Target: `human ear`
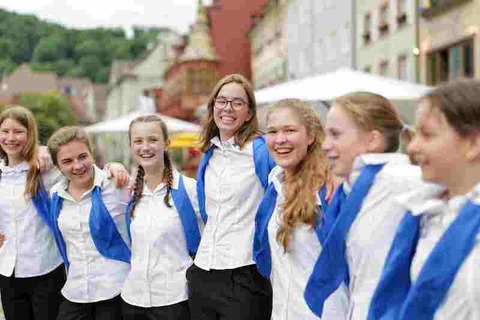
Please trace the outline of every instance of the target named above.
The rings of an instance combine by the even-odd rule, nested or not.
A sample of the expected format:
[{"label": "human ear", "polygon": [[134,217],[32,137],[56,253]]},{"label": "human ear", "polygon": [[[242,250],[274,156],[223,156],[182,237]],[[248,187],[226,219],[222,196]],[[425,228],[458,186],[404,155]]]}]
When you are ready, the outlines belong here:
[{"label": "human ear", "polygon": [[371,153],[381,153],[385,151],[385,145],[384,134],[380,131],[375,129],[368,132],[367,150]]},{"label": "human ear", "polygon": [[476,161],[480,160],[480,132],[477,132],[466,138],[466,142],[464,156],[467,161]]}]

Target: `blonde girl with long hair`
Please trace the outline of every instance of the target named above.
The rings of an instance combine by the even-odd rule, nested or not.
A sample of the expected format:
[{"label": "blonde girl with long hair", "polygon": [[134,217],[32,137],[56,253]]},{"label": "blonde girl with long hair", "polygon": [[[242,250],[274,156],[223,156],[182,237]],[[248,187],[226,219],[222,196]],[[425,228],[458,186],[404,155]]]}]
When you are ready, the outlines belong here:
[{"label": "blonde girl with long hair", "polygon": [[164,121],[156,115],[136,117],[131,123],[129,129],[130,150],[138,167],[133,192],[133,196],[127,211],[131,222],[129,227],[132,244],[132,256],[131,269],[122,290],[124,320],[160,319],[169,320],[190,320],[186,274],[186,270],[192,265],[198,246],[203,225],[198,209],[195,180],[180,174],[173,166],[168,150],[170,142],[167,127]]},{"label": "blonde girl with long hair", "polygon": [[[325,226],[325,214],[327,206],[327,194],[332,193],[334,187],[322,147],[325,135],[321,121],[313,108],[305,102],[297,99],[284,99],[275,104],[268,110],[266,144],[277,165],[270,174],[270,184],[257,214],[254,249],[255,259],[262,275],[271,279],[273,292],[272,320],[289,319],[319,319],[309,308],[304,299],[304,290],[317,258],[320,253],[326,233]],[[345,317],[347,302],[345,287],[341,287],[335,295],[330,298],[323,319],[341,319]]]},{"label": "blonde girl with long hair", "polygon": [[271,289],[270,282],[259,274],[253,259],[253,244],[255,215],[268,181],[268,175],[273,165],[264,141],[259,132],[255,98],[252,86],[242,75],[233,74],[222,78],[214,88],[207,104],[207,119],[202,129],[201,150],[205,153],[199,166],[197,177],[197,192],[200,211],[202,218],[206,224],[193,266],[187,272],[189,291],[189,301],[192,318],[197,320],[216,319],[240,320],[245,319],[269,320],[271,315]]},{"label": "blonde girl with long hair", "polygon": [[0,192],[0,229],[4,236],[4,243],[0,250],[0,283],[2,304],[6,320],[55,319],[62,299],[60,291],[65,281],[65,272],[59,252],[56,248],[54,238],[47,224],[48,212],[48,190],[55,182],[60,175],[52,169],[42,174],[38,168],[38,130],[33,114],[26,108],[19,106],[12,106],[3,111],[0,116]]}]

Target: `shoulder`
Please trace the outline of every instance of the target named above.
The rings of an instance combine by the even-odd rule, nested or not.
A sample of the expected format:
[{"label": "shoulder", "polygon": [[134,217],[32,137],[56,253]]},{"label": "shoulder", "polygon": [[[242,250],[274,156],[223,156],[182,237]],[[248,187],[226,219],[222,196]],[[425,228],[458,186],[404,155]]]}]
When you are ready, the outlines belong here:
[{"label": "shoulder", "polygon": [[418,188],[420,188],[424,183],[421,177],[421,167],[406,163],[404,164],[389,164],[391,163],[385,165],[379,175],[379,182],[382,181],[386,188],[392,189],[396,191],[406,191]]},{"label": "shoulder", "polygon": [[61,191],[66,189],[66,180],[62,178],[54,184],[54,185],[50,187],[49,192],[50,196],[54,196],[52,195]]}]

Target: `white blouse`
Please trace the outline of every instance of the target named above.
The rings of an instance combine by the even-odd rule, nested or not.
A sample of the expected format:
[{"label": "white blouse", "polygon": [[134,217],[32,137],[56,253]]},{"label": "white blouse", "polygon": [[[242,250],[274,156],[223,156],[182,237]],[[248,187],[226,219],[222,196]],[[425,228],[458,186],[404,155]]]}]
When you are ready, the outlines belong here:
[{"label": "white blouse", "polygon": [[217,269],[232,269],[254,264],[253,257],[253,244],[255,224],[255,215],[264,193],[263,188],[255,172],[252,142],[247,143],[242,150],[234,142],[234,138],[221,142],[216,136],[211,141],[216,147],[206,169],[205,178],[205,203],[208,219],[202,237],[198,252],[195,259],[195,264],[204,270]]},{"label": "white blouse", "polygon": [[[454,197],[447,201],[439,199],[444,189],[438,186],[427,185],[420,189],[401,196],[398,200],[404,206],[405,210],[411,211],[413,215],[422,215],[421,231],[419,240],[411,268],[411,277],[413,282],[417,279],[423,266],[437,242],[455,219],[465,203],[470,199],[476,204],[480,204],[480,184],[476,184],[476,188],[466,195]],[[434,315],[434,320],[475,320],[480,319],[480,275],[479,271],[480,261],[480,237],[477,237],[477,244],[465,260],[457,273],[444,301]]]},{"label": "white blouse", "polygon": [[364,200],[361,208],[346,237],[346,254],[349,270],[350,282],[349,286],[350,300],[349,311],[347,319],[363,320],[367,318],[370,302],[381,275],[385,260],[394,238],[396,230],[405,213],[405,209],[395,201],[399,194],[416,189],[422,184],[420,167],[411,165],[407,156],[399,153],[386,153],[382,154],[366,154],[356,157],[348,183],[344,183],[344,190],[348,195],[351,187],[359,176],[365,165],[386,164],[376,176],[374,182]]},{"label": "white blouse", "polygon": [[[14,167],[9,167],[0,161],[0,230],[5,236],[5,241],[0,250],[0,274],[8,278],[14,273],[15,278],[24,278],[45,275],[61,265],[62,260],[51,232],[47,225],[36,210],[31,199],[25,197],[25,185],[29,167],[26,161]],[[60,175],[57,170],[51,170],[41,175],[42,181],[47,191],[53,185]]]},{"label": "white blouse", "polygon": [[[283,169],[277,166],[270,173],[271,180],[278,194],[275,208],[268,225],[268,232],[272,263],[271,279],[273,294],[273,301],[272,320],[315,320],[319,319],[309,308],[304,299],[304,292],[309,278],[322,248],[315,231],[311,226],[303,224],[296,225],[286,253],[282,244],[278,243],[276,236],[281,223],[282,205],[284,199],[282,182],[284,175]],[[325,304],[322,319],[327,320],[334,319],[345,319],[348,306],[347,289],[343,284],[327,300]],[[321,207],[321,202],[317,195],[317,204]]]},{"label": "white blouse", "polygon": [[[162,183],[151,192],[145,183],[140,202],[136,206],[131,226],[132,246],[132,254],[131,269],[122,291],[122,299],[132,305],[143,307],[156,307],[170,305],[184,301],[188,299],[186,271],[193,263],[192,259],[189,255],[185,236],[179,213],[177,211],[172,198],[170,196],[171,209],[164,204],[164,198],[166,191],[166,186]],[[198,204],[196,196],[196,181],[183,175],[184,186],[191,201],[196,215],[200,231],[204,228],[198,209]],[[180,175],[175,169],[172,189],[178,189]]]},{"label": "white blouse", "polygon": [[66,178],[52,188],[51,193],[58,192],[58,196],[63,198],[63,206],[58,219],[58,224],[66,245],[67,254],[70,264],[67,274],[67,280],[61,292],[67,300],[77,303],[91,303],[110,299],[120,294],[121,289],[131,266],[127,263],[106,258],[101,255],[96,248],[91,235],[89,225],[89,219],[91,207],[91,192],[95,186],[100,186],[102,190],[102,199],[124,241],[129,243],[126,227],[125,215],[127,202],[130,194],[126,188],[117,188],[112,180],[106,178],[106,173],[94,166],[94,186],[88,191],[84,193],[78,203],[67,191],[68,183]]}]

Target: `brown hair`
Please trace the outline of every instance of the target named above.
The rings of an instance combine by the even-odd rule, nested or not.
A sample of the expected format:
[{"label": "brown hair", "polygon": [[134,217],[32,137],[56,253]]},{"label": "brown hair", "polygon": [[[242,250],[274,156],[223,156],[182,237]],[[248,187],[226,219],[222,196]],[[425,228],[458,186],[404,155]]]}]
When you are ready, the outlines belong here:
[{"label": "brown hair", "polygon": [[[164,164],[163,179],[167,187],[167,191],[164,198],[164,202],[167,207],[173,207],[170,203],[170,196],[173,183],[173,170],[171,161],[170,156],[167,150],[164,150]],[[129,140],[131,144],[131,136],[132,128],[135,123],[155,123],[159,125],[161,129],[163,137],[163,141],[166,143],[169,139],[167,127],[165,123],[161,118],[156,115],[150,115],[146,116],[142,116],[138,117],[131,122],[129,126]],[[133,204],[129,213],[132,218],[136,206],[141,199],[144,185],[144,179],[145,173],[144,168],[140,165],[138,165],[136,178],[135,183],[133,189]]]},{"label": "brown hair", "polygon": [[86,145],[89,152],[93,157],[93,149],[91,143],[87,134],[85,130],[78,126],[66,126],[59,129],[52,134],[48,141],[47,146],[51,155],[53,164],[58,167],[58,152],[60,147],[72,141],[78,141],[83,143]]},{"label": "brown hair", "polygon": [[[32,197],[39,191],[40,175],[38,167],[37,169],[38,155],[38,144],[39,142],[37,125],[34,117],[31,111],[24,107],[20,106],[11,106],[2,112],[0,116],[0,125],[7,119],[13,119],[27,129],[27,143],[25,147],[22,151],[22,155],[25,161],[27,161],[29,165],[25,188],[25,195]],[[6,163],[8,166],[8,157],[4,150],[0,147],[0,156]]]},{"label": "brown hair", "polygon": [[232,74],[226,76],[219,81],[212,92],[207,103],[207,119],[202,128],[200,144],[200,149],[202,152],[206,152],[210,146],[210,140],[219,134],[219,130],[214,120],[214,110],[213,110],[216,97],[224,85],[231,83],[236,83],[242,86],[248,98],[248,105],[249,111],[252,116],[250,120],[245,122],[238,131],[235,136],[235,142],[242,148],[247,142],[252,140],[260,134],[258,126],[258,122],[255,98],[253,88],[249,81],[246,78],[239,74]]},{"label": "brown hair", "polygon": [[442,84],[437,87],[427,94],[422,99],[428,100],[432,108],[436,108],[444,115],[448,122],[460,136],[466,136],[472,133],[480,131],[480,81],[471,79],[459,79]]},{"label": "brown hair", "polygon": [[276,237],[278,242],[287,250],[294,229],[298,223],[302,223],[310,225],[314,227],[320,218],[318,210],[317,197],[318,191],[327,181],[329,174],[329,167],[326,161],[322,147],[325,137],[325,133],[320,119],[313,108],[307,103],[301,100],[295,99],[285,99],[276,103],[269,109],[267,117],[267,123],[270,115],[276,111],[282,109],[287,109],[294,113],[302,125],[306,128],[307,134],[313,135],[314,140],[312,144],[308,146],[307,153],[305,157],[297,167],[295,172],[284,180],[285,199],[282,208],[282,222]]},{"label": "brown hair", "polygon": [[384,148],[383,152],[396,152],[400,145],[400,135],[404,127],[401,118],[393,104],[389,100],[382,96],[377,94],[366,92],[358,92],[338,97],[334,103],[340,106],[350,115],[352,120],[361,128],[366,131],[377,130],[384,134]]}]

